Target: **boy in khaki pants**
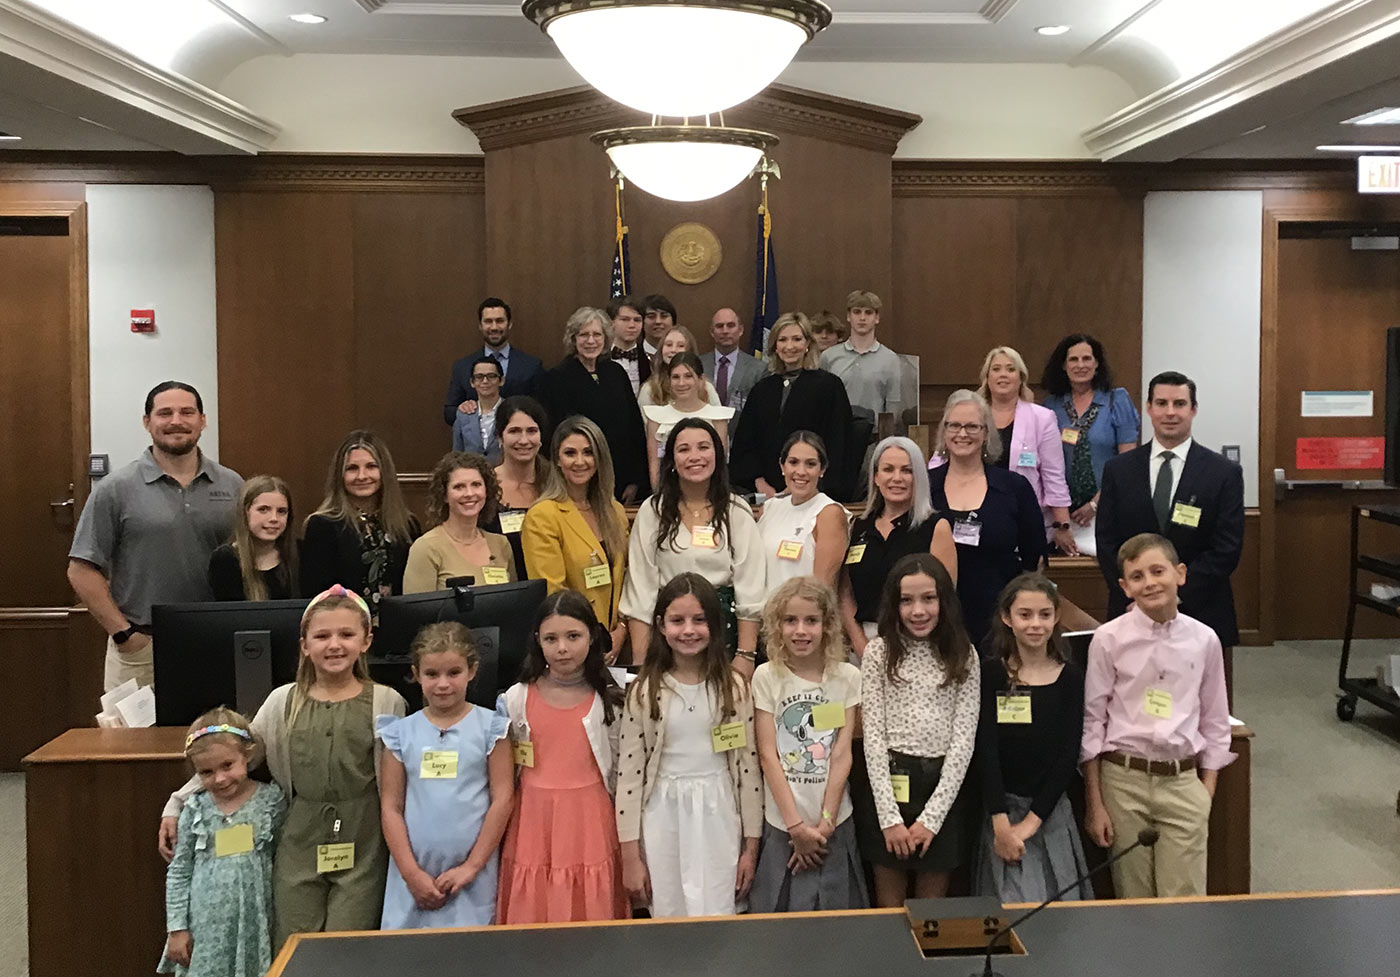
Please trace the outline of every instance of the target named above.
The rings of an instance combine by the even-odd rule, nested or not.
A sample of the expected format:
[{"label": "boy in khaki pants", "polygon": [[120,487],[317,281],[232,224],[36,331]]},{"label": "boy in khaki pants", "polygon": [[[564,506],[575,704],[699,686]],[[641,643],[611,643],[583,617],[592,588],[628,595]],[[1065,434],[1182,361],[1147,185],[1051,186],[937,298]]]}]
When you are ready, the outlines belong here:
[{"label": "boy in khaki pants", "polygon": [[1178,592],[1187,575],[1170,540],[1149,532],[1130,538],[1118,551],[1119,583],[1132,604],[1124,615],[1097,628],[1088,653],[1081,762],[1086,782],[1086,830],[1094,843],[1120,851],[1129,846],[1143,827],[1154,827],[1160,834],[1155,847],[1138,849],[1111,866],[1116,893],[1121,898],[1203,895],[1206,888],[1208,822],[1218,771],[1232,761],[1222,648],[1213,630],[1178,611]]}]

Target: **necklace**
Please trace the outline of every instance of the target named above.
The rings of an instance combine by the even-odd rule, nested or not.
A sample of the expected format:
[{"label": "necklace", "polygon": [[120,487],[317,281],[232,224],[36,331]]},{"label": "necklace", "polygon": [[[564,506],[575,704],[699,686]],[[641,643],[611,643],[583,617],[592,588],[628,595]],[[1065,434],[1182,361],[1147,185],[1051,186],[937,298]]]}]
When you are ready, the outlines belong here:
[{"label": "necklace", "polygon": [[483,534],[478,526],[475,537],[471,539],[463,539],[458,537],[451,532],[444,522],[443,526],[444,530],[448,537],[456,543],[463,546],[469,546],[481,541]]},{"label": "necklace", "polygon": [[704,515],[712,506],[707,502],[698,508],[693,507],[689,504],[682,501],[682,503],[693,518],[698,521],[702,519]]},{"label": "necklace", "polygon": [[565,688],[571,688],[578,687],[584,684],[587,680],[586,676],[581,672],[576,680],[572,681],[564,681],[560,679],[550,670],[547,674],[553,684]]},{"label": "necklace", "polygon": [[[698,686],[688,686],[673,678],[672,683],[673,689],[687,707],[688,712],[695,712],[699,698],[707,693],[707,687],[703,682]],[[687,689],[696,690],[694,698],[686,692]]]}]

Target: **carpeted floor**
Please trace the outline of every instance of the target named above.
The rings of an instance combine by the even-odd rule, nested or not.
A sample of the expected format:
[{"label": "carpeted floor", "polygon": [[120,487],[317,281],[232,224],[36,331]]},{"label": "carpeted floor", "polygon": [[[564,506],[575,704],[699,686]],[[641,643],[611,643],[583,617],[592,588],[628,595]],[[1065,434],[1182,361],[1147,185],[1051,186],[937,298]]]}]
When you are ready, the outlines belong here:
[{"label": "carpeted floor", "polygon": [[[1318,641],[1235,650],[1236,714],[1254,730],[1252,784],[1252,887],[1255,892],[1400,887],[1400,819],[1396,808],[1400,784],[1400,719],[1361,702],[1354,722],[1342,723],[1334,715],[1338,642]],[[0,775],[0,977],[28,977],[23,775]],[[1353,655],[1352,676],[1372,673],[1381,653],[1395,650],[1393,642],[1361,642]]]}]

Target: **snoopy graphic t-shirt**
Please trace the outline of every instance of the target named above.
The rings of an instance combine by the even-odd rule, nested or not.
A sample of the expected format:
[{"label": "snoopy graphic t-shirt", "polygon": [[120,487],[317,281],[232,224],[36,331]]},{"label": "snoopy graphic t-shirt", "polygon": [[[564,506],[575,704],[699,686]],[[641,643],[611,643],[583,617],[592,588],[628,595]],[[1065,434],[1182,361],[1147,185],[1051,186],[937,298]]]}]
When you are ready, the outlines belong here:
[{"label": "snoopy graphic t-shirt", "polygon": [[[826,789],[831,752],[841,731],[836,721],[844,722],[844,710],[860,704],[861,676],[858,668],[847,662],[828,664],[821,683],[813,683],[797,676],[776,662],[768,662],[757,668],[751,683],[755,708],[772,714],[778,756],[801,817],[810,825],[819,821]],[[786,824],[769,786],[765,783],[765,815],[767,822],[785,832]],[[851,815],[851,804],[848,789],[843,792],[836,818],[838,825]]]}]

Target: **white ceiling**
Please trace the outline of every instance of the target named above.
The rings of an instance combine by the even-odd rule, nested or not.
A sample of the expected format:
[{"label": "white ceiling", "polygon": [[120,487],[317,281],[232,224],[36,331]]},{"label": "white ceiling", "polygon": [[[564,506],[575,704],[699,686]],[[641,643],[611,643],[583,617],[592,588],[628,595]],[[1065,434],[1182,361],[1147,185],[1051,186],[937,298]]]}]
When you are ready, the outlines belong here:
[{"label": "white ceiling", "polygon": [[[273,121],[257,118],[217,95],[218,84],[233,68],[258,57],[307,53],[557,58],[553,44],[521,14],[519,0],[0,0],[0,130],[20,132],[22,143],[0,143],[6,149],[101,149],[170,148],[185,152],[253,151],[266,142],[258,134],[277,131]],[[1050,63],[1106,66],[1126,79],[1147,104],[1169,93],[1179,102],[1193,86],[1209,85],[1212,65],[1248,54],[1261,38],[1320,11],[1394,15],[1395,33],[1400,34],[1400,0],[830,0],[834,23],[798,55],[812,62]],[[1194,112],[1176,111],[1171,127],[1146,128],[1134,139],[1121,135],[1131,124],[1109,119],[1095,148],[1106,158],[1291,157],[1314,155],[1318,142],[1357,141],[1357,132],[1336,129],[1339,119],[1385,104],[1400,104],[1400,56],[1374,34],[1366,44],[1333,45],[1326,61],[1246,91],[1227,91]],[[14,22],[44,18],[42,12],[69,18],[91,30],[99,47],[128,51],[170,73],[182,102],[148,126],[120,85],[83,84],[82,76],[31,55],[31,46],[15,42]],[[659,58],[629,38],[619,41],[618,57]],[[201,122],[193,134],[176,132],[192,99]],[[329,19],[318,27],[293,23],[289,14],[315,12]],[[1072,29],[1059,37],[1039,36],[1036,26],[1066,24]],[[217,118],[227,111],[234,120],[231,138]],[[1372,129],[1374,142],[1390,134]]]}]

